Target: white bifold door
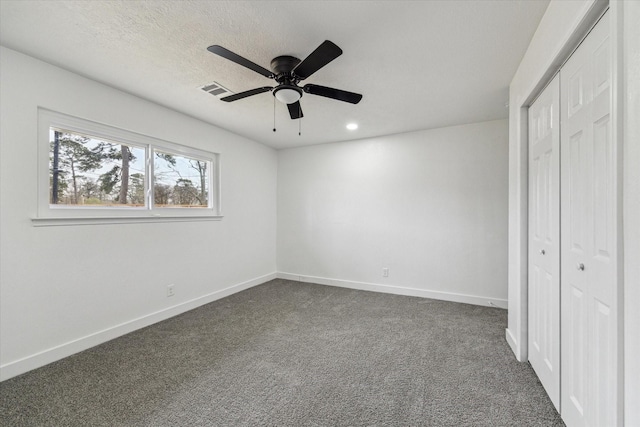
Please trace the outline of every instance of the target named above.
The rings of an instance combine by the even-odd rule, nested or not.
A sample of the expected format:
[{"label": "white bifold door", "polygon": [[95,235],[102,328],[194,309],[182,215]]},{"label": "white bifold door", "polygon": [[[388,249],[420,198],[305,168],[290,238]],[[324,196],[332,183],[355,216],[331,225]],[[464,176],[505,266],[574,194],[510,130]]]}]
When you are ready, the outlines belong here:
[{"label": "white bifold door", "polygon": [[529,108],[529,243],[528,296],[529,304],[528,317],[529,331],[528,336],[529,360],[555,407],[560,411],[560,151],[560,79],[557,75]]},{"label": "white bifold door", "polygon": [[617,403],[617,340],[618,322],[616,298],[617,268],[617,190],[616,145],[613,139],[613,123],[611,119],[612,93],[612,58],[609,27],[610,13],[606,13],[563,67],[561,71],[561,352],[561,414],[568,426],[619,426]]},{"label": "white bifold door", "polygon": [[528,338],[529,360],[552,401],[568,427],[585,426],[621,426],[619,398],[618,334],[619,324],[617,300],[618,220],[617,147],[613,138],[612,103],[612,60],[609,15],[607,11],[529,109],[529,289]]}]

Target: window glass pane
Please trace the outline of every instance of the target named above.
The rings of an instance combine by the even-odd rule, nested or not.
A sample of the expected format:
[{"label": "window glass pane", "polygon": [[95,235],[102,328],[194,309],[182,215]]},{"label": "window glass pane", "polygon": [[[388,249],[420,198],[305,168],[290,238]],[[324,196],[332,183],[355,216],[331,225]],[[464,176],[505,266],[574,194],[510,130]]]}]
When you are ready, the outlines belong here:
[{"label": "window glass pane", "polygon": [[145,207],[145,149],[106,141],[60,129],[50,128],[49,201],[51,205],[82,207]]},{"label": "window glass pane", "polygon": [[210,161],[195,158],[156,150],[154,154],[154,174],[153,178],[154,192],[154,207],[208,207],[209,191],[209,177],[211,166]]}]

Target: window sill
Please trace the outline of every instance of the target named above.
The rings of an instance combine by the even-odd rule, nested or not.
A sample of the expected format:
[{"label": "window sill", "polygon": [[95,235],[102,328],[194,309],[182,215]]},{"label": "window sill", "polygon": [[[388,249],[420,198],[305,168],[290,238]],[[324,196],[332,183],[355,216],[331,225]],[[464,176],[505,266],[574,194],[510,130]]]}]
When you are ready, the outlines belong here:
[{"label": "window sill", "polygon": [[92,217],[39,217],[31,218],[32,225],[37,227],[56,226],[96,225],[109,224],[155,223],[180,222],[221,221],[224,215],[205,215],[197,216],[193,215],[189,216],[172,215],[154,215],[150,216]]}]

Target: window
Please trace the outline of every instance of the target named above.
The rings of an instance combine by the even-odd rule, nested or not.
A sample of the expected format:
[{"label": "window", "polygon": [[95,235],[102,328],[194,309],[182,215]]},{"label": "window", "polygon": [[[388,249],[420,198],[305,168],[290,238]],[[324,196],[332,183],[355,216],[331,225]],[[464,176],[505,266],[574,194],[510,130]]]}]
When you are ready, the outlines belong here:
[{"label": "window", "polygon": [[191,207],[202,208],[208,206],[208,194],[209,190],[208,175],[211,168],[210,162],[203,158],[198,158],[175,154],[166,151],[154,150],[153,198],[155,207]]},{"label": "window", "polygon": [[137,134],[108,126],[41,109],[39,113],[39,196],[38,217],[33,220],[38,225],[74,222],[83,223],[95,223],[131,221],[217,219],[221,217],[219,206],[219,155]]},{"label": "window", "polygon": [[61,206],[78,208],[89,207],[146,207],[145,179],[146,171],[145,163],[146,155],[146,148],[111,142],[63,129],[51,127],[49,131],[50,158],[49,177],[50,208]]}]

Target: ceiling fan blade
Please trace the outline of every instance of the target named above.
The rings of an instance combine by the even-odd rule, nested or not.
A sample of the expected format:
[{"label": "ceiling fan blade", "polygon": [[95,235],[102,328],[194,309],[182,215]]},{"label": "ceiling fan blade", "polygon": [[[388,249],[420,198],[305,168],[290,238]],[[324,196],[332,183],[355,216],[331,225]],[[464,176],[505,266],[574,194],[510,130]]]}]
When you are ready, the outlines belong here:
[{"label": "ceiling fan blade", "polygon": [[270,78],[274,78],[275,76],[272,72],[265,68],[248,60],[245,58],[221,46],[217,45],[212,45],[206,49],[211,52],[256,72],[266,77]]},{"label": "ceiling fan blade", "polygon": [[317,95],[334,99],[350,103],[355,104],[359,103],[363,96],[359,94],[333,88],[327,87],[312,84],[308,84],[303,87],[304,92],[315,95]]},{"label": "ceiling fan blade", "polygon": [[287,104],[291,119],[298,119],[303,117],[303,114],[301,109],[301,105],[299,101],[296,102],[291,104]]},{"label": "ceiling fan blade", "polygon": [[308,56],[293,70],[294,74],[300,78],[300,80],[304,80],[336,58],[343,53],[339,47],[329,40],[326,40]]},{"label": "ceiling fan blade", "polygon": [[226,102],[230,102],[245,98],[251,96],[269,91],[273,89],[272,87],[262,87],[238,93],[221,98],[221,100]]}]

